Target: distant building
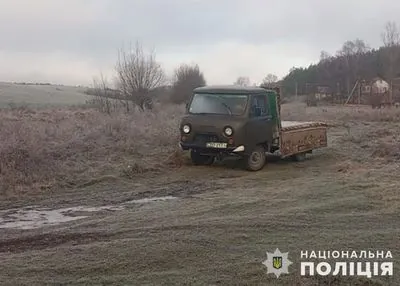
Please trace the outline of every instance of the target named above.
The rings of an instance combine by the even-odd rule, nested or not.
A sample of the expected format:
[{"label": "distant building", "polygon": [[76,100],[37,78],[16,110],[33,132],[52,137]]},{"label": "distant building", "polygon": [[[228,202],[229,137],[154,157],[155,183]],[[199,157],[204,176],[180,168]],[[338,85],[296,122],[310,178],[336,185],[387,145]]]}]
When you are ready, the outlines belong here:
[{"label": "distant building", "polygon": [[379,77],[377,77],[372,79],[372,80],[368,82],[364,81],[361,84],[361,94],[360,103],[365,104],[370,104],[374,102],[377,104],[380,103],[384,104],[389,103],[391,102],[390,97],[391,95],[390,84],[386,81]]},{"label": "distant building", "polygon": [[390,91],[390,84],[386,81],[378,77],[373,79],[370,82],[362,84],[362,94],[382,94],[382,95]]},{"label": "distant building", "polygon": [[319,85],[320,86],[316,86],[315,95],[316,99],[319,100],[327,98],[331,96],[332,92],[331,93],[331,88],[329,86],[325,86]]}]

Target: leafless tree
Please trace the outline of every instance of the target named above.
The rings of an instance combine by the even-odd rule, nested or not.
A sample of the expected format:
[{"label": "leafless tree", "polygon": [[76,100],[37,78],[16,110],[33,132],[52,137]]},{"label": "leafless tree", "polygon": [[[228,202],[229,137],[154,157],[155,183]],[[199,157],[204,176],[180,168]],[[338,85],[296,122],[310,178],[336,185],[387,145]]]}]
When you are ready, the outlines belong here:
[{"label": "leafless tree", "polygon": [[324,51],[321,51],[320,56],[320,62],[324,62],[328,61],[331,57],[331,56],[328,52]]},{"label": "leafless tree", "polygon": [[[114,111],[117,111],[121,109],[122,106],[126,108],[130,101],[123,98],[118,90],[112,88],[107,78],[101,73],[99,77],[93,77],[93,88],[87,89],[86,93],[93,97],[87,103],[92,104],[99,108],[100,111],[105,113],[110,114]],[[129,106],[127,110],[129,113]]]},{"label": "leafless tree", "polygon": [[384,31],[381,33],[381,37],[385,47],[398,46],[400,43],[400,34],[396,23],[392,21],[390,21],[386,23]]},{"label": "leafless tree", "polygon": [[350,86],[351,78],[357,78],[359,71],[359,62],[360,56],[370,50],[370,48],[362,39],[357,39],[353,41],[347,41],[343,44],[342,49],[336,54],[343,59],[346,68],[346,72],[347,92],[350,93]]},{"label": "leafless tree", "polygon": [[93,91],[92,93],[93,99],[89,102],[97,106],[100,110],[100,111],[105,112],[108,114],[110,114],[112,110],[112,99],[110,96],[107,78],[101,73],[99,78],[93,78]]},{"label": "leafless tree", "polygon": [[238,77],[236,81],[234,83],[235,85],[246,86],[250,86],[251,82],[250,84],[250,79],[247,77],[241,76],[239,77]]},{"label": "leafless tree", "polygon": [[130,46],[130,50],[128,52],[123,49],[118,50],[118,60],[116,65],[116,69],[119,88],[123,96],[132,102],[142,110],[148,109],[152,109],[152,99],[150,95],[150,92],[164,84],[166,79],[164,71],[161,66],[156,60],[156,56],[154,51],[150,51],[149,53],[145,53],[140,43],[136,42],[134,46]]},{"label": "leafless tree", "polygon": [[400,33],[396,23],[392,21],[386,22],[385,28],[381,35],[381,37],[385,47],[385,53],[387,58],[388,64],[388,71],[387,76],[391,81],[395,75],[394,70],[400,55],[399,51],[400,43]]},{"label": "leafless tree", "polygon": [[323,75],[323,77],[328,78],[330,77],[329,68],[329,64],[333,59],[332,55],[327,52],[323,50],[320,53],[319,70],[321,71],[321,75]]},{"label": "leafless tree", "polygon": [[277,82],[278,81],[278,77],[275,75],[270,73],[270,74],[267,75],[263,80],[261,85],[265,87],[271,87],[272,84]]},{"label": "leafless tree", "polygon": [[174,78],[172,86],[172,91],[171,98],[172,102],[177,103],[181,103],[185,102],[189,99],[193,89],[206,85],[206,81],[203,74],[200,70],[199,65],[193,65],[181,64],[175,71]]}]

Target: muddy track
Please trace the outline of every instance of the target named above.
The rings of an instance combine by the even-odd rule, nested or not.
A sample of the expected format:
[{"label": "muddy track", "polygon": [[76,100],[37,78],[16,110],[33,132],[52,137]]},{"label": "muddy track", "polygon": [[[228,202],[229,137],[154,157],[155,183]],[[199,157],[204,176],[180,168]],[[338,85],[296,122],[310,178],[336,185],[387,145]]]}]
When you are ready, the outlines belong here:
[{"label": "muddy track", "polygon": [[16,238],[0,240],[0,253],[4,252],[9,253],[21,253],[27,251],[47,249],[50,248],[66,244],[73,246],[81,244],[85,244],[92,243],[96,241],[103,241],[107,240],[112,239],[113,236],[118,235],[118,233],[110,234],[99,232],[66,233],[55,233],[51,232],[45,234],[29,235]]},{"label": "muddy track", "polygon": [[190,197],[198,194],[205,193],[209,191],[215,191],[223,188],[223,184],[216,182],[212,182],[208,181],[204,180],[193,181],[189,180],[181,180],[165,183],[159,183],[152,186],[150,190],[142,191],[127,197],[118,202],[120,203],[124,203],[128,201],[155,197],[159,197],[170,196],[183,198],[186,197]]}]

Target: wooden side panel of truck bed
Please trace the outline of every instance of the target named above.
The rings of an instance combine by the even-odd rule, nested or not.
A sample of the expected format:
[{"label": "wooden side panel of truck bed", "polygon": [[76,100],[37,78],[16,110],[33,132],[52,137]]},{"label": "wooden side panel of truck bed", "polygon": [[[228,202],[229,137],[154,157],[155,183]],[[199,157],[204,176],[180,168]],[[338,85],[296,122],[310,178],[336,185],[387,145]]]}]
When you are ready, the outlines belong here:
[{"label": "wooden side panel of truck bed", "polygon": [[282,130],[280,136],[280,148],[281,156],[285,157],[299,153],[304,152],[323,147],[327,147],[327,126],[315,126],[313,127],[306,127],[290,130]]}]

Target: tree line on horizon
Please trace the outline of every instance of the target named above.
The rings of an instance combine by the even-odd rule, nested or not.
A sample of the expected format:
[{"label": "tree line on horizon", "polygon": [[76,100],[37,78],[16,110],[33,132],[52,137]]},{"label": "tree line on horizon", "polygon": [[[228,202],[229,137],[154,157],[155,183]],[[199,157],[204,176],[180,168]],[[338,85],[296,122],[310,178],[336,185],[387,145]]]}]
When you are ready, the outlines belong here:
[{"label": "tree line on horizon", "polygon": [[[388,21],[381,35],[383,46],[372,50],[364,40],[358,39],[346,41],[335,55],[330,55],[322,50],[319,62],[306,67],[293,68],[279,81],[277,76],[271,73],[267,74],[260,84],[251,83],[249,78],[245,76],[239,76],[233,84],[244,86],[255,86],[270,87],[280,85],[283,95],[288,96],[296,94],[307,94],[309,85],[316,85],[329,86],[333,92],[339,92],[343,94],[348,94],[358,79],[369,80],[379,77],[389,81],[400,76],[400,33],[396,22]],[[163,94],[167,94],[168,101],[177,104],[187,103],[191,95],[193,89],[207,84],[203,73],[197,64],[180,64],[175,70],[173,76],[169,80],[161,64],[157,61],[155,51],[145,52],[140,43],[136,42],[134,46],[130,46],[128,50],[120,49],[116,63],[113,88],[107,78],[102,75],[93,81],[93,88],[86,92],[94,97],[92,103],[100,105],[106,112],[110,113],[113,104],[112,100],[121,102],[128,112],[134,107],[142,111],[153,108],[153,102]]]},{"label": "tree line on horizon", "polygon": [[381,78],[389,82],[400,77],[400,32],[396,23],[392,21],[387,22],[381,35],[382,45],[378,48],[372,49],[364,40],[358,39],[346,41],[335,55],[331,55],[324,51],[321,51],[319,62],[311,65],[305,68],[292,68],[288,74],[280,81],[280,85],[285,95],[303,94],[307,94],[311,88],[318,85],[323,86],[328,86],[333,93],[349,94],[354,85],[357,80],[364,80],[369,81],[375,78]]}]

